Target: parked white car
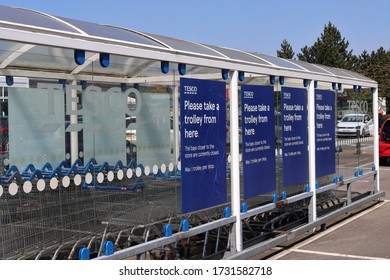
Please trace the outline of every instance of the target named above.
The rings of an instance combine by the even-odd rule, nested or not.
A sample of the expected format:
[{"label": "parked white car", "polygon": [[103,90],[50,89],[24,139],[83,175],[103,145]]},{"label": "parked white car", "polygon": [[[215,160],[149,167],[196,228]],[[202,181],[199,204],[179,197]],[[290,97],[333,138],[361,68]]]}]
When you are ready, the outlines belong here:
[{"label": "parked white car", "polygon": [[352,113],[344,115],[342,119],[338,123],[336,129],[336,135],[340,137],[345,136],[357,136],[359,132],[362,137],[371,135],[373,130],[373,121],[368,114],[360,113]]}]

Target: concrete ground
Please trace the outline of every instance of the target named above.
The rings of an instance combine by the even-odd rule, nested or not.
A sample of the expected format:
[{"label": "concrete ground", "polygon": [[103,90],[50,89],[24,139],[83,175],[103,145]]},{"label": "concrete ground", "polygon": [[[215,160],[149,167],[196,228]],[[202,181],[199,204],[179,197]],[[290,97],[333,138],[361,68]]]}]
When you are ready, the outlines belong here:
[{"label": "concrete ground", "polygon": [[[383,259],[390,260],[390,166],[380,166],[380,186],[382,191],[386,192],[386,196],[379,200],[354,211],[328,224],[326,230],[319,231],[314,234],[303,236],[298,240],[293,240],[288,244],[284,244],[266,252],[261,256],[257,256],[263,259],[298,260],[378,260]],[[371,184],[370,179],[363,183],[364,184]]]}]

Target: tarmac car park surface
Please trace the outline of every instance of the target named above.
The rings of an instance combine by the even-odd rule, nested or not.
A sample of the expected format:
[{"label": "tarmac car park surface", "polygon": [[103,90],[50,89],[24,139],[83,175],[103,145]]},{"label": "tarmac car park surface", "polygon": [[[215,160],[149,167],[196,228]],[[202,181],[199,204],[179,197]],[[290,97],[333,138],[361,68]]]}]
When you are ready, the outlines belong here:
[{"label": "tarmac car park surface", "polygon": [[[317,229],[315,233],[308,233],[256,256],[252,259],[260,259],[303,260],[390,260],[390,243],[388,240],[390,229],[390,220],[387,215],[390,211],[390,184],[388,183],[390,179],[390,165],[380,166],[380,189],[386,193],[382,199],[363,206],[326,224],[326,228]],[[371,167],[372,152],[371,143],[362,144],[361,165],[363,169],[367,169]],[[374,184],[373,178],[369,177],[353,184],[353,191],[366,190]],[[340,162],[340,170],[346,171],[356,165],[353,160],[346,158],[344,162]]]}]

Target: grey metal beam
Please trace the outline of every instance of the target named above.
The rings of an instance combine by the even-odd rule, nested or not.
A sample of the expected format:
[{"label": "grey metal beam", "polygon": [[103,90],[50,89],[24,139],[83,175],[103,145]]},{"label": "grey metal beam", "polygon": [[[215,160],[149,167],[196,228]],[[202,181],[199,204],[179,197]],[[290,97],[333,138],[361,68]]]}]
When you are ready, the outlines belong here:
[{"label": "grey metal beam", "polygon": [[175,233],[172,236],[155,239],[150,241],[143,244],[136,245],[126,249],[121,250],[116,252],[112,255],[107,256],[103,256],[93,259],[96,260],[122,260],[130,257],[136,255],[141,254],[154,249],[170,244],[174,243],[180,240],[185,239],[198,234],[203,233],[216,228],[230,224],[235,222],[236,218],[232,216],[233,217],[225,218],[221,219],[189,229],[188,231]]},{"label": "grey metal beam", "polygon": [[376,200],[385,195],[385,192],[379,192],[352,203],[349,205],[334,211],[327,215],[317,218],[317,220],[292,230],[289,233],[281,234],[276,237],[260,243],[256,245],[246,249],[232,256],[230,256],[226,259],[235,260],[240,260],[248,259],[260,253],[293,239],[298,236],[306,232],[311,229],[321,225],[342,215],[349,212],[354,209],[363,205],[371,201]]}]

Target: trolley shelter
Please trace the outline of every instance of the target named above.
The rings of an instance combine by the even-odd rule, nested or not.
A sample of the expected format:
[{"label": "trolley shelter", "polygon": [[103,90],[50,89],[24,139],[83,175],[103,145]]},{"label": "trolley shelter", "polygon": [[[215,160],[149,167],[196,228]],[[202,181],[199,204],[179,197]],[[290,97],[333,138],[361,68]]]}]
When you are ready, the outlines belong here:
[{"label": "trolley shelter", "polygon": [[[378,128],[378,86],[375,81],[351,71],[266,55],[182,40],[133,30],[127,28],[92,23],[19,8],[0,6],[1,159],[0,164],[0,259],[121,259],[133,256],[140,258],[190,258],[193,239],[202,240],[198,258],[245,258],[282,243],[301,233],[312,230],[334,218],[384,195],[379,189]],[[343,115],[363,112],[370,116],[365,136],[339,137],[335,126]],[[164,256],[160,248],[170,248]],[[362,178],[373,182],[361,184]]]}]

